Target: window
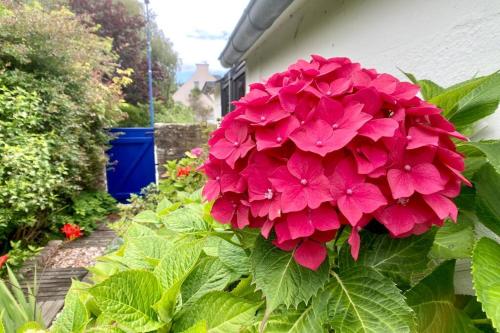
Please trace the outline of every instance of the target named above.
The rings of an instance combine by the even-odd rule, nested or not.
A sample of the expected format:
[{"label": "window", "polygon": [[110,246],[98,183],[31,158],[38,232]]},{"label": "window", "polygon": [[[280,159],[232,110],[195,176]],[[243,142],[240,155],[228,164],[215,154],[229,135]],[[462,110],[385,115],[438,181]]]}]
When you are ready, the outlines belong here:
[{"label": "window", "polygon": [[222,116],[224,116],[228,113],[234,109],[234,107],[231,102],[239,99],[245,95],[246,89],[246,75],[245,77],[246,70],[244,62],[234,67],[230,70],[226,74],[220,81],[221,87],[221,106]]}]

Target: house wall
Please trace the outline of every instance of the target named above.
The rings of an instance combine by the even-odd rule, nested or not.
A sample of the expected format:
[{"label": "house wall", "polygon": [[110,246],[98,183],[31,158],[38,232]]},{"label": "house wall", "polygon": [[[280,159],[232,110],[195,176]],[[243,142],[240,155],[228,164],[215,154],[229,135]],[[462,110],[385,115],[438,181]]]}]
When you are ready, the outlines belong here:
[{"label": "house wall", "polygon": [[[283,70],[297,59],[316,53],[326,57],[337,56],[346,56],[368,68],[375,68],[380,72],[387,72],[404,79],[398,68],[413,73],[419,78],[426,78],[446,86],[468,79],[475,75],[487,74],[500,69],[500,1],[494,0],[296,0],[249,51],[245,57],[247,66],[247,83],[261,81],[274,72]],[[487,127],[480,132],[481,137],[500,137],[500,115],[495,115],[492,119],[482,124]]]},{"label": "house wall", "polygon": [[[196,84],[200,90],[201,90],[207,81],[216,81],[217,79],[209,73],[209,64],[196,64],[196,69],[192,76],[181,86],[177,90],[172,97],[174,101],[182,104],[186,106],[190,106],[189,98],[191,91],[195,88]],[[212,109],[212,113],[209,117],[209,122],[215,123],[217,116],[217,111],[215,108],[215,102],[213,96],[208,96],[203,93],[200,97],[202,104],[207,107]]]}]

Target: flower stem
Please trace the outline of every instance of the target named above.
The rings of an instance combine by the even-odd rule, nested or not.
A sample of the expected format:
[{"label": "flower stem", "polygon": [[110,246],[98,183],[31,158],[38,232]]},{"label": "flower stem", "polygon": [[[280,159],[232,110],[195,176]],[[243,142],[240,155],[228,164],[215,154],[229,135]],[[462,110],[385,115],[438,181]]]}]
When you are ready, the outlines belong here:
[{"label": "flower stem", "polygon": [[487,324],[491,324],[491,320],[487,318],[483,318],[485,319],[473,319],[471,320],[473,324],[478,325]]}]

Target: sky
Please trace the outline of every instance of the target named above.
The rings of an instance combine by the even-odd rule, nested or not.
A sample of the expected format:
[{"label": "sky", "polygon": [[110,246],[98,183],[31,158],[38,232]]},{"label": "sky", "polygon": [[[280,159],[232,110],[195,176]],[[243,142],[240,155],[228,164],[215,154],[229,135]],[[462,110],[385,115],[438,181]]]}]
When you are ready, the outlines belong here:
[{"label": "sky", "polygon": [[228,71],[221,66],[218,58],[230,35],[247,5],[250,0],[150,0],[152,10],[156,16],[156,22],[166,35],[173,43],[174,50],[178,53],[183,65],[177,74],[177,82],[185,82],[192,73],[196,63],[208,63],[211,73],[220,75]]}]

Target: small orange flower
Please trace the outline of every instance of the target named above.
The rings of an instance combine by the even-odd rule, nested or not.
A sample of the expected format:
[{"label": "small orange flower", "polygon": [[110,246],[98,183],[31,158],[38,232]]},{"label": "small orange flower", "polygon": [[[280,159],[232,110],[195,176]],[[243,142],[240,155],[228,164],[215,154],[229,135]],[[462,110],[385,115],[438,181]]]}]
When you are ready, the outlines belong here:
[{"label": "small orange flower", "polygon": [[8,260],[9,257],[7,253],[6,255],[0,256],[0,270]]},{"label": "small orange flower", "polygon": [[189,175],[191,171],[191,167],[187,166],[185,167],[179,167],[177,171],[177,177],[182,177],[187,176]]},{"label": "small orange flower", "polygon": [[66,224],[61,228],[61,232],[63,232],[68,240],[73,240],[82,236],[83,234],[79,226],[78,225],[70,224]]}]

